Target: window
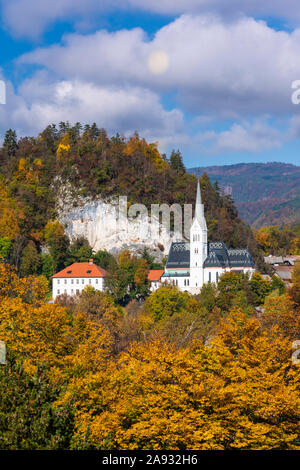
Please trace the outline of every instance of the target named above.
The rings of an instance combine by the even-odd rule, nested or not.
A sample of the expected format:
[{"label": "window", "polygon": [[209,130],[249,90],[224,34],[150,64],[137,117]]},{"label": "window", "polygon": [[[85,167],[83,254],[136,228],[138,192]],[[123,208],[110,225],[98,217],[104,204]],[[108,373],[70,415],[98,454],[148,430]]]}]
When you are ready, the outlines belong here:
[{"label": "window", "polygon": [[67,292],[66,288],[64,291],[65,295]]},{"label": "window", "polygon": [[72,288],[71,291],[72,295],[74,292],[74,290]]},{"label": "window", "polygon": [[71,284],[74,284],[74,279],[71,279]]},{"label": "window", "polygon": [[216,282],[218,283],[219,278],[219,274],[217,271],[216,273]]},{"label": "window", "polygon": [[57,292],[58,296],[60,294],[60,290],[58,288]]},{"label": "window", "polygon": [[184,286],[186,286],[186,279],[184,279]]},{"label": "window", "polygon": [[79,279],[78,280],[77,278],[76,283],[79,284]]},{"label": "window", "polygon": [[57,284],[60,284],[60,279],[57,279]]},{"label": "window", "polygon": [[79,289],[76,289],[76,295],[80,294],[79,293]]},{"label": "window", "polygon": [[187,285],[189,286],[189,278],[187,281]]},{"label": "window", "polygon": [[211,284],[211,272],[209,272],[209,281]]},{"label": "window", "polygon": [[98,284],[98,279],[96,279],[96,284]]},{"label": "window", "polygon": [[82,279],[82,284],[84,284],[84,279]]},{"label": "window", "polygon": [[89,284],[93,283],[92,282],[91,278],[90,280],[89,278]]},{"label": "window", "polygon": [[64,282],[64,284],[67,284],[67,279],[65,279]]}]

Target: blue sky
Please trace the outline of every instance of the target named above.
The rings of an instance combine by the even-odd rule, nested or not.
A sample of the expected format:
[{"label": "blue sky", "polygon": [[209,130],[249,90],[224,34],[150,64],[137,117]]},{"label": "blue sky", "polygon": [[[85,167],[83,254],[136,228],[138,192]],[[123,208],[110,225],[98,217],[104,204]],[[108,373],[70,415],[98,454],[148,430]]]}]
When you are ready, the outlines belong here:
[{"label": "blue sky", "polygon": [[1,46],[0,78],[6,82],[7,97],[6,104],[0,104],[0,138],[10,126],[18,131],[18,135],[37,135],[46,125],[64,120],[96,123],[110,134],[120,133],[129,136],[136,130],[148,140],[158,142],[160,150],[168,154],[173,148],[180,149],[187,167],[246,162],[280,161],[299,164],[300,126],[300,107],[291,103],[291,83],[300,78],[300,10],[296,0],[267,0],[263,3],[257,0],[176,0],[124,0],[121,4],[115,0],[53,0],[49,2],[42,0],[0,0],[1,22],[0,36]]}]

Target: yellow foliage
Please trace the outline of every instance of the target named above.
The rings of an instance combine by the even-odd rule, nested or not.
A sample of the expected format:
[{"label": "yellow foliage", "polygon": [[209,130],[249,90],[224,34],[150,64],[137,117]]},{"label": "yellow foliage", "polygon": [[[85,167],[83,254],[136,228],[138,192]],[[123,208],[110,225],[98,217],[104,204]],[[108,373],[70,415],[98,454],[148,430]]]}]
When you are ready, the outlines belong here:
[{"label": "yellow foliage", "polygon": [[111,362],[107,369],[90,375],[73,384],[69,397],[76,396],[77,417],[76,434],[72,443],[75,448],[89,436],[89,440],[98,449],[154,449],[195,449],[299,449],[299,430],[300,406],[298,369],[291,362],[291,346],[289,341],[280,336],[276,329],[270,338],[262,332],[258,320],[247,318],[242,311],[235,310],[227,320],[222,322],[220,330],[211,346],[196,346],[177,350],[163,341],[155,341],[148,344],[133,344],[128,352],[122,353],[116,363]]},{"label": "yellow foliage", "polygon": [[61,140],[57,148],[56,155],[58,160],[62,160],[69,152],[71,147],[71,142],[70,137],[68,133],[66,133]]},{"label": "yellow foliage", "polygon": [[22,216],[21,212],[15,207],[13,202],[8,196],[7,190],[3,182],[0,180],[0,236],[7,237],[12,241],[20,232],[18,220],[23,217]]},{"label": "yellow foliage", "polygon": [[141,139],[136,132],[129,140],[126,145],[124,149],[124,154],[128,156],[132,155],[137,152],[141,152],[153,162],[157,169],[162,171],[167,169],[168,165],[162,158],[159,152],[157,147],[158,143],[152,143],[148,144],[145,139]]},{"label": "yellow foliage", "polygon": [[[214,338],[207,345],[196,339],[186,347],[176,347],[164,339],[135,343],[118,355],[112,355],[112,337],[104,323],[118,315],[118,310],[103,293],[97,297],[89,290],[85,291],[80,307],[89,312],[69,311],[59,305],[45,302],[44,279],[31,277],[20,280],[12,268],[0,262],[0,338],[7,343],[8,348],[23,358],[26,371],[33,374],[39,365],[44,364],[47,368],[49,380],[61,386],[61,394],[55,405],[75,407],[75,431],[72,438],[72,449],[87,446],[100,449],[188,450],[265,449],[300,449],[300,383],[299,366],[292,363],[291,341],[284,330],[291,320],[290,310],[295,306],[288,297],[270,296],[266,302],[266,315],[271,325],[264,324],[254,317],[249,318],[241,309],[234,309],[220,323]],[[174,290],[162,291],[146,307],[157,310],[159,295],[164,303],[166,319],[185,314],[185,308],[198,315],[193,299]],[[99,318],[107,317],[104,322],[90,320],[99,306],[102,310]]]},{"label": "yellow foliage", "polygon": [[66,376],[79,375],[88,370],[90,372],[96,370],[99,365],[103,364],[111,349],[111,339],[109,333],[100,325],[87,320],[86,316],[78,314],[71,318],[63,307],[50,303],[45,303],[44,299],[47,291],[47,278],[30,276],[23,279],[19,279],[13,269],[0,264],[0,338],[7,343],[8,348],[24,358],[26,370],[33,373],[38,365],[43,363],[52,368],[53,379],[60,380]]}]

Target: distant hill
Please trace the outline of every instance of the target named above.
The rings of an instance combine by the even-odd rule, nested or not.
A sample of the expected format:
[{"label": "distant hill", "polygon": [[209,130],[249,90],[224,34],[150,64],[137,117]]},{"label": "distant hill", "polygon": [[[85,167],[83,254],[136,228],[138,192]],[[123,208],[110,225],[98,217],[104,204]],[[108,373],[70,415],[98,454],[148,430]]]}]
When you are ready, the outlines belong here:
[{"label": "distant hill", "polygon": [[218,181],[220,187],[224,192],[232,195],[238,209],[240,217],[246,222],[257,228],[266,225],[275,225],[292,224],[300,221],[300,166],[289,164],[273,162],[274,163],[255,163],[205,167],[193,168],[187,171],[191,173],[202,175],[205,171],[213,182]]}]

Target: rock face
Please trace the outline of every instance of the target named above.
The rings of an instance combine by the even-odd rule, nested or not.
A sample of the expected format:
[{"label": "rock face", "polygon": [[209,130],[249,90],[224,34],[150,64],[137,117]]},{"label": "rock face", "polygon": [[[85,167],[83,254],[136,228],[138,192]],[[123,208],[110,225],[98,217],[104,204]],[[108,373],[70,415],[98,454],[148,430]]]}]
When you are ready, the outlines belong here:
[{"label": "rock face", "polygon": [[57,209],[60,222],[64,225],[66,232],[71,239],[75,239],[82,236],[86,238],[89,242],[94,251],[104,249],[115,255],[126,249],[133,251],[137,254],[141,254],[145,247],[158,262],[168,254],[172,241],[178,241],[182,240],[182,234],[178,231],[174,233],[170,232],[167,226],[160,224],[157,217],[150,217],[144,206],[140,206],[140,212],[138,206],[131,206],[127,212],[127,201],[126,197],[113,199],[106,201],[99,199],[95,201],[86,199],[77,199],[74,207],[74,200],[69,197],[60,197]]}]

